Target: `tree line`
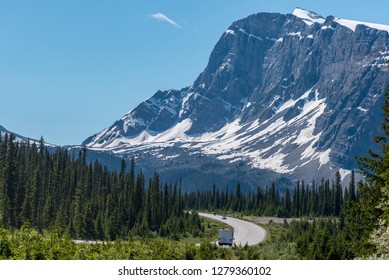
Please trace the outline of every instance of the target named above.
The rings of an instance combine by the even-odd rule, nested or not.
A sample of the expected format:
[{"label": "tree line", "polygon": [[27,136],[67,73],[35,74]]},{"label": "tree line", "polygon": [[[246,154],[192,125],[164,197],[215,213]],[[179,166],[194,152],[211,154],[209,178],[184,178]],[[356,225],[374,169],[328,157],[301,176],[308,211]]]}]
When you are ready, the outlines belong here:
[{"label": "tree line", "polygon": [[336,217],[340,216],[342,209],[347,201],[358,201],[360,194],[356,185],[354,171],[352,171],[349,185],[343,189],[342,185],[340,172],[336,173],[335,180],[323,179],[317,184],[314,179],[309,185],[302,181],[298,180],[291,191],[288,187],[282,194],[274,182],[271,186],[264,189],[258,186],[254,192],[250,192],[246,194],[242,193],[239,182],[234,191],[225,190],[221,190],[214,184],[211,191],[201,191],[185,193],[184,198],[185,204],[188,208],[200,210],[228,212],[242,212],[247,214],[283,217],[287,218],[292,217],[299,217],[332,216]]},{"label": "tree line", "polygon": [[92,239],[114,239],[118,237],[127,237],[129,233],[144,236],[152,232],[165,236],[177,236],[177,233],[188,232],[198,234],[201,229],[201,224],[197,215],[190,215],[183,210],[189,209],[224,212],[239,212],[262,216],[292,217],[311,216],[339,216],[344,205],[348,200],[357,201],[360,195],[355,185],[353,172],[348,187],[343,190],[339,171],[334,180],[322,179],[319,184],[314,181],[307,185],[304,181],[297,181],[292,191],[287,188],[282,194],[274,183],[264,189],[258,186],[254,192],[243,193],[238,182],[234,191],[221,190],[214,184],[210,191],[182,192],[180,181],[174,185],[160,182],[159,176],[156,172],[147,182],[142,172],[135,174],[135,159],[127,169],[126,161],[122,160],[120,170],[110,171],[98,162],[87,162],[87,149],[82,149],[76,154],[69,154],[68,150],[60,148],[50,151],[45,147],[43,139],[38,144],[18,143],[14,141],[14,136],[6,134],[0,141],[0,226],[7,228],[20,228],[26,220],[31,226],[40,230],[59,227],[75,238]]},{"label": "tree line", "polygon": [[162,185],[156,172],[147,182],[142,172],[135,174],[135,162],[133,158],[128,172],[125,160],[122,160],[120,171],[109,171],[107,167],[103,166],[97,161],[93,162],[86,162],[87,150],[83,149],[76,154],[69,154],[68,150],[60,148],[50,152],[45,146],[43,139],[38,143],[17,143],[13,135],[6,134],[0,141],[0,227],[15,229],[19,228],[27,221],[33,227],[39,230],[59,228],[74,238],[112,240],[119,238],[127,238],[129,234],[134,235],[146,236],[152,233],[159,234],[163,236],[176,236],[181,233],[187,232],[197,234],[201,229],[200,217],[185,212],[181,191],[181,186],[169,184]]}]

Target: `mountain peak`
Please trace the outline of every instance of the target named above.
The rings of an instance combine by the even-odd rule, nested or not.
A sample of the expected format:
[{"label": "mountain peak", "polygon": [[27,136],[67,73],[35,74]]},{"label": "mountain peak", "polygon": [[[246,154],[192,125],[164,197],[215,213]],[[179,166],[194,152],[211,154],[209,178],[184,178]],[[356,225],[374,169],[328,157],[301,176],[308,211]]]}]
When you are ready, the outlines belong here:
[{"label": "mountain peak", "polygon": [[[346,26],[350,21],[338,20],[333,16],[325,18],[313,12],[298,8],[290,16],[274,13],[259,13],[233,23],[221,37],[210,56],[209,63],[191,87],[179,90],[159,91],[110,127],[83,142],[88,148],[107,151],[124,156],[135,156],[150,170],[174,174],[175,177],[197,175],[193,182],[212,172],[218,176],[236,175],[231,180],[243,182],[253,178],[252,185],[274,179],[271,172],[293,179],[308,179],[332,176],[338,168],[350,170],[356,167],[354,157],[374,148],[370,138],[380,133],[382,95],[389,76],[385,61],[389,58],[389,35],[376,29],[369,30],[368,25],[357,22],[359,32],[351,32]],[[258,172],[266,176],[259,178],[255,177]]]},{"label": "mountain peak", "polygon": [[325,21],[325,19],[320,15],[314,12],[303,9],[298,7],[293,11],[293,15],[304,20],[304,21],[307,25],[311,25],[315,23],[323,24]]},{"label": "mountain peak", "polygon": [[[339,24],[352,30],[353,31],[355,31],[358,25],[362,25],[375,29],[389,32],[389,25],[379,24],[353,20],[338,18],[334,18],[333,21]],[[321,24],[325,23],[325,18],[322,16],[314,12],[301,8],[297,7],[293,12],[292,14],[297,17],[303,20],[307,25],[311,25],[315,23],[317,23]]]}]

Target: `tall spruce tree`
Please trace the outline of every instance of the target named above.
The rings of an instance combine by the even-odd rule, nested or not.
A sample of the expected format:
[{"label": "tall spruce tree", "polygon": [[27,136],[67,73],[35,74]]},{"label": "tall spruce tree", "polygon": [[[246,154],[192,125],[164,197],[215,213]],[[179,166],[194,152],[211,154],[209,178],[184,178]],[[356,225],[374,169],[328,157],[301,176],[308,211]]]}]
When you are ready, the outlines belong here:
[{"label": "tall spruce tree", "polygon": [[[365,234],[365,240],[374,232],[372,244],[376,246],[376,253],[379,252],[380,256],[377,257],[389,258],[389,170],[389,86],[388,84],[384,98],[384,105],[382,106],[384,119],[382,125],[383,134],[378,136],[374,137],[374,142],[378,144],[380,151],[376,152],[369,150],[369,157],[361,157],[357,158],[362,174],[366,177],[367,181],[365,184],[361,184],[361,191],[359,201],[350,206],[350,212],[358,208],[360,215],[366,215],[370,214],[369,219],[360,222],[370,229]],[[347,217],[352,221],[353,216]],[[355,226],[355,222],[352,226]]]},{"label": "tall spruce tree", "polygon": [[382,218],[388,222],[389,222],[389,86],[388,84],[387,91],[384,96],[384,105],[382,106],[384,114],[384,120],[382,125],[383,135],[377,136],[374,139],[375,142],[380,145],[380,153],[369,151],[369,157],[361,157],[357,159],[361,167],[362,172],[366,177],[369,183],[377,185],[382,197],[379,207],[383,210]]}]

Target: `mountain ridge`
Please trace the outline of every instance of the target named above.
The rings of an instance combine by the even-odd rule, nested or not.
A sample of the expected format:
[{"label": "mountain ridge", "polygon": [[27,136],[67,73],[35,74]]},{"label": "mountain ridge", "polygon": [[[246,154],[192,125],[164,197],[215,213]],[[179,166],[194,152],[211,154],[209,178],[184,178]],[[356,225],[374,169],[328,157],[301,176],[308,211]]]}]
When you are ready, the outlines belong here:
[{"label": "mountain ridge", "polygon": [[[10,136],[10,135],[14,135],[15,137],[15,141],[24,143],[33,144],[33,143],[38,144],[40,143],[40,140],[24,136],[17,133],[15,133],[5,128],[4,126],[0,125],[0,137],[3,138],[6,134]],[[56,145],[52,144],[45,142],[44,142],[47,146],[52,148],[55,147],[59,147]]]},{"label": "mountain ridge", "polygon": [[338,169],[342,170],[344,176],[355,167],[354,156],[366,152],[368,148],[375,148],[369,144],[373,135],[379,134],[382,118],[379,108],[386,82],[389,76],[384,64],[389,57],[389,27],[377,26],[385,30],[376,29],[361,22],[343,20],[330,16],[325,18],[315,13],[297,8],[292,14],[258,13],[234,22],[222,35],[211,54],[208,65],[191,86],[180,90],[159,91],[109,127],[85,140],[82,144],[90,149],[107,152],[126,157],[134,156],[154,161],[153,167],[157,170],[180,168],[182,161],[200,170],[205,166],[222,164],[225,170],[245,165],[245,171],[254,170],[270,171],[292,179],[300,178],[328,176]]}]

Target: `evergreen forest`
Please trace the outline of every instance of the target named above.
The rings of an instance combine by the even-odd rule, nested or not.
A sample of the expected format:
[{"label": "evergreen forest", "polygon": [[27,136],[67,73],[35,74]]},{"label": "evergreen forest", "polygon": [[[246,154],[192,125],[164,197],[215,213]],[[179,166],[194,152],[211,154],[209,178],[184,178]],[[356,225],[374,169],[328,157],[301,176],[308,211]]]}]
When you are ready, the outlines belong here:
[{"label": "evergreen forest", "polygon": [[97,162],[86,162],[86,149],[81,150],[78,155],[69,155],[66,149],[59,148],[51,152],[45,147],[42,139],[39,145],[31,144],[16,143],[13,136],[5,135],[0,144],[0,226],[9,229],[20,229],[25,222],[39,231],[56,228],[76,239],[91,240],[114,240],[118,238],[125,238],[133,234],[143,236],[154,233],[164,236],[187,232],[196,234],[201,228],[199,217],[185,212],[180,186],[169,184],[160,185],[158,173],[146,182],[143,173],[135,174],[134,167],[135,163],[132,159],[130,171],[126,173],[126,162],[122,161],[121,169],[118,173],[110,171]]}]

